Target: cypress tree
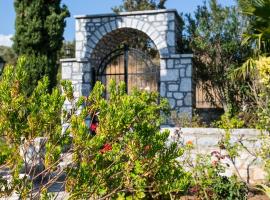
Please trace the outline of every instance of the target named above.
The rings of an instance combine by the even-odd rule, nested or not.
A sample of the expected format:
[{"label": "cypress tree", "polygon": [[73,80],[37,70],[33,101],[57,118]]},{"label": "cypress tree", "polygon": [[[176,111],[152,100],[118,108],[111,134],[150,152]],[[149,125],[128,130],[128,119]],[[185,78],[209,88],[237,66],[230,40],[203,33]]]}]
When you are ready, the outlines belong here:
[{"label": "cypress tree", "polygon": [[29,83],[34,86],[39,79],[45,75],[49,76],[50,82],[50,86],[52,87],[56,85],[57,67],[58,69],[57,61],[57,57],[62,45],[64,29],[66,24],[65,19],[70,15],[66,6],[61,4],[61,0],[15,0],[14,5],[16,13],[16,20],[15,25],[16,29],[13,48],[18,55],[27,55],[29,58],[29,64],[26,69],[33,78],[33,83]]}]

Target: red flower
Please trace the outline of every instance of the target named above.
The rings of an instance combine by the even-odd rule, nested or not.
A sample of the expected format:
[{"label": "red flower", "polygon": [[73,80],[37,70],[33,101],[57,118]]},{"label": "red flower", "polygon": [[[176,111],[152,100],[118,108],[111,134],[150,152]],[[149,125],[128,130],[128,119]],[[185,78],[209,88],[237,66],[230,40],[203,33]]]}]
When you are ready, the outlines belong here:
[{"label": "red flower", "polygon": [[112,150],[112,146],[110,144],[106,143],[106,145],[105,143],[100,151],[101,154],[102,152],[102,154]]},{"label": "red flower", "polygon": [[98,123],[92,123],[90,126],[90,130],[94,132],[95,132],[98,126]]}]

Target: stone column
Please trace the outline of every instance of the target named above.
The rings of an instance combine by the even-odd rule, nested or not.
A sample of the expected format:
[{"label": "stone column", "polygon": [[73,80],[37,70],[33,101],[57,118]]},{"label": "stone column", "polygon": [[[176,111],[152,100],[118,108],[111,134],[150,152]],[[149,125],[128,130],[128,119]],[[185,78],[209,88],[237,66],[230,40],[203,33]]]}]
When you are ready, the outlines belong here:
[{"label": "stone column", "polygon": [[192,82],[192,54],[176,54],[161,58],[160,73],[160,93],[162,97],[166,97],[168,100],[172,109],[172,111],[176,111],[178,113],[185,114],[191,118],[192,116],[192,110],[193,100],[192,95],[193,91]]}]

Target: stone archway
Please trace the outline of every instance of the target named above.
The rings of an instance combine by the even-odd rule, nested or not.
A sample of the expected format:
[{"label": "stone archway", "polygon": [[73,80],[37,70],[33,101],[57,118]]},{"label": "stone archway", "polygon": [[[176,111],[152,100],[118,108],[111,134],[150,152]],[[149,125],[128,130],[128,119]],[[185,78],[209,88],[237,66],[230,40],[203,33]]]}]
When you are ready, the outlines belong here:
[{"label": "stone archway", "polygon": [[[93,64],[93,54],[97,46],[102,39],[113,32],[122,29],[130,29],[140,31],[149,37],[155,45],[160,55],[160,94],[168,99],[173,110],[180,112],[184,112],[191,116],[192,112],[192,54],[179,54],[177,50],[177,42],[180,38],[179,28],[180,18],[176,10],[155,10],[153,11],[145,11],[127,12],[115,14],[88,15],[76,16],[76,58],[70,59],[65,59],[61,60],[62,64],[62,79],[71,80],[75,90],[75,96],[77,97],[82,95],[87,96],[91,90],[93,85],[93,73],[95,70],[95,64]],[[109,44],[104,47],[104,51],[110,51],[113,46],[117,44],[117,38],[112,38]],[[68,107],[68,102],[66,106]]]}]

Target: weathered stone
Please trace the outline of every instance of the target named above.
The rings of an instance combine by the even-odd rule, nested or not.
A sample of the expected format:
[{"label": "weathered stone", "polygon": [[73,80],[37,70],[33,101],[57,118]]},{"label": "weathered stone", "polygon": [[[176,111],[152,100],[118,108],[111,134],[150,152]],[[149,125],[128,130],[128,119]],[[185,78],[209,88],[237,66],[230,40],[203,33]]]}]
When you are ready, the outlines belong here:
[{"label": "weathered stone", "polygon": [[164,70],[160,70],[160,75],[161,77],[160,76],[161,81],[178,81],[179,79],[179,71],[176,69],[168,69]]},{"label": "weathered stone", "polygon": [[165,83],[162,82],[160,86],[160,95],[163,97],[165,97],[166,91],[166,87]]},{"label": "weathered stone", "polygon": [[179,106],[179,107],[183,106],[183,100],[177,100],[177,106]]},{"label": "weathered stone", "polygon": [[71,67],[62,67],[62,79],[71,79],[72,74],[72,70]]},{"label": "weathered stone", "polygon": [[192,106],[192,94],[191,93],[187,93],[184,99],[184,104],[187,106]]},{"label": "weathered stone", "polygon": [[192,90],[192,82],[190,78],[181,78],[180,89],[181,92],[191,92]]},{"label": "weathered stone", "polygon": [[192,77],[192,66],[189,64],[186,68],[186,76],[188,77]]},{"label": "weathered stone", "polygon": [[163,21],[165,18],[164,14],[159,14],[156,16],[156,20],[159,21]]},{"label": "weathered stone", "polygon": [[179,85],[175,84],[171,84],[168,86],[168,90],[171,91],[178,91]]},{"label": "weathered stone", "polygon": [[192,62],[192,60],[188,58],[182,58],[181,60],[181,64],[191,64]]},{"label": "weathered stone", "polygon": [[171,92],[167,92],[167,93],[166,97],[170,98],[173,97],[173,93]]},{"label": "weathered stone", "polygon": [[174,60],[170,59],[168,59],[167,62],[167,68],[174,68]]},{"label": "weathered stone", "polygon": [[175,33],[170,31],[170,32],[167,33],[167,44],[170,46],[174,46],[175,44]]},{"label": "weathered stone", "polygon": [[180,77],[185,77],[186,76],[186,72],[185,68],[182,68],[178,71],[180,71]]},{"label": "weathered stone", "polygon": [[183,93],[179,92],[174,92],[173,94],[174,98],[178,99],[182,99],[184,97]]},{"label": "weathered stone", "polygon": [[85,38],[83,32],[76,32],[75,38],[76,36],[76,41],[83,41]]}]

